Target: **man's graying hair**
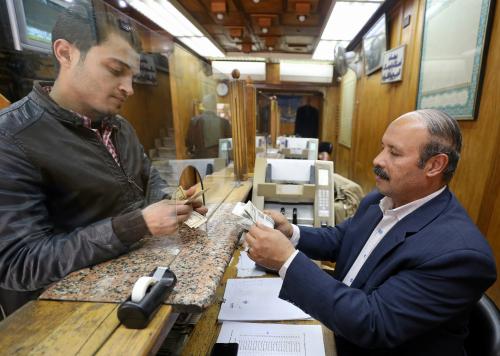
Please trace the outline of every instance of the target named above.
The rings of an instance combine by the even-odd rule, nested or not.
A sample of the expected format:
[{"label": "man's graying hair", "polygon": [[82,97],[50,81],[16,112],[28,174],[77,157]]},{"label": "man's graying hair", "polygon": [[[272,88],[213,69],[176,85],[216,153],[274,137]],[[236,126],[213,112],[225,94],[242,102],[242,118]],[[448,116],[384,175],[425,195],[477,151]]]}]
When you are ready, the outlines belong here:
[{"label": "man's graying hair", "polygon": [[91,47],[98,45],[107,40],[110,33],[115,33],[128,42],[135,51],[141,52],[141,43],[137,32],[130,19],[118,14],[114,9],[90,0],[75,0],[71,6],[61,12],[52,30],[52,48],[55,41],[59,39],[65,39],[76,47],[80,52],[82,62]]},{"label": "man's graying hair", "polygon": [[415,115],[426,124],[430,137],[429,143],[428,141],[421,150],[418,165],[422,169],[426,162],[432,157],[438,154],[446,154],[448,157],[448,164],[444,171],[444,180],[449,183],[457,167],[460,155],[462,144],[462,138],[459,126],[456,120],[444,112],[432,109],[424,109],[412,112],[411,114]]}]

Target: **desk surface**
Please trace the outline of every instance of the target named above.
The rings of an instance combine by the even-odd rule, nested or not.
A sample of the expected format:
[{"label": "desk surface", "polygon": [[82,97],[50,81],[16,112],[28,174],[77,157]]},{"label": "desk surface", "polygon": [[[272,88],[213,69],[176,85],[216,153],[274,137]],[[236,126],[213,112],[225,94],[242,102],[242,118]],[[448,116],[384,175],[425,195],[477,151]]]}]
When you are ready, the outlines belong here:
[{"label": "desk surface", "polygon": [[[79,354],[126,355],[142,355],[156,352],[168,332],[170,319],[172,312],[172,307],[168,305],[163,305],[147,327],[141,330],[129,330],[119,323],[116,314],[118,304],[112,303],[54,301],[37,300],[27,304],[0,323],[0,349],[2,354],[34,354],[65,355]],[[211,188],[213,200],[223,197],[223,201],[228,203],[244,200],[251,189],[251,181],[244,182],[238,187],[234,187],[234,181],[223,177],[215,179]]]},{"label": "desk surface", "polygon": [[[224,274],[222,282],[217,289],[216,296],[216,301],[208,309],[204,311],[200,319],[196,324],[182,352],[182,356],[203,355],[209,355],[211,349],[218,337],[221,326],[217,321],[218,316],[227,280],[231,278],[236,278],[237,272],[237,266],[240,250],[237,250],[230,264]],[[337,356],[336,352],[333,335],[332,331],[322,325],[324,343],[325,345],[325,354],[329,356]],[[313,320],[305,321],[287,321],[282,323],[290,324],[319,325],[318,321]]]}]

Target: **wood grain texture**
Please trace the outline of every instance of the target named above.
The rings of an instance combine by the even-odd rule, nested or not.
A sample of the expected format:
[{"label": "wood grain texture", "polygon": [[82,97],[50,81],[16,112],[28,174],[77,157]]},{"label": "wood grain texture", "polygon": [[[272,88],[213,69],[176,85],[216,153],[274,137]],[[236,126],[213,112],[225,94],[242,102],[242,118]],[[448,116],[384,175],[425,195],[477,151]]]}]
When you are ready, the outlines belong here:
[{"label": "wood grain texture", "polygon": [[320,127],[319,131],[320,137],[320,141],[327,141],[335,144],[337,141],[339,126],[339,108],[340,94],[339,87],[336,85],[330,87],[326,89],[322,105],[323,109],[323,114],[320,120]]},{"label": "wood grain texture", "polygon": [[145,329],[129,329],[122,325],[118,328],[96,354],[105,356],[112,355],[147,355],[156,353],[168,331],[166,330],[167,322],[172,312],[171,306],[162,305],[156,314]]},{"label": "wood grain texture", "polygon": [[188,131],[191,118],[197,114],[195,109],[202,100],[204,95],[211,94],[216,95],[215,87],[217,83],[208,70],[209,65],[193,55],[179,45],[175,45],[173,53],[169,56],[170,84],[172,103],[172,108],[173,126],[175,134],[176,151],[177,159],[187,158],[185,139]]},{"label": "wood grain texture", "polygon": [[230,105],[232,116],[232,135],[233,149],[234,169],[235,179],[242,181],[246,180],[248,176],[247,134],[246,117],[246,83],[242,80],[232,80],[229,85]]},{"label": "wood grain texture", "polygon": [[154,140],[160,137],[160,129],[165,129],[172,126],[172,110],[170,90],[170,82],[169,75],[161,72],[157,72],[157,79],[158,85],[154,85],[134,84],[134,95],[128,98],[123,107],[120,114],[130,122],[136,131],[139,138],[146,151],[154,147]]},{"label": "wood grain texture", "polygon": [[279,107],[277,101],[275,97],[272,97],[270,101],[270,130],[271,142],[271,146],[274,147],[276,146],[276,140],[279,134],[280,130],[280,116]]},{"label": "wood grain texture", "polygon": [[247,157],[248,173],[251,174],[254,170],[255,160],[256,152],[255,154],[256,136],[256,116],[257,111],[256,88],[251,84],[247,84],[246,89],[246,123],[247,145]]},{"label": "wood grain texture", "polygon": [[266,63],[266,84],[279,84],[281,83],[280,76],[280,64],[278,63]]},{"label": "wood grain texture", "polygon": [[98,346],[114,332],[118,323],[102,329],[99,335],[94,335],[96,331],[109,315],[114,313],[117,305],[104,303],[80,303],[45,301],[35,301],[29,303],[17,311],[4,321],[0,323],[0,349],[3,354],[37,354],[66,355],[75,354],[84,348],[89,341]]}]

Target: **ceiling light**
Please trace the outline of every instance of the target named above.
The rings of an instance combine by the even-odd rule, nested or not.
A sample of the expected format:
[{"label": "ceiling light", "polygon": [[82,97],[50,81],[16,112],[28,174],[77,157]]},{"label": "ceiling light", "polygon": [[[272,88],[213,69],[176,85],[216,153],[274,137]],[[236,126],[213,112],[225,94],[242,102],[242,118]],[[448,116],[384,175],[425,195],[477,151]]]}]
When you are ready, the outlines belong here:
[{"label": "ceiling light", "polygon": [[303,22],[306,20],[307,16],[305,15],[298,15],[297,17],[298,21]]},{"label": "ceiling light", "polygon": [[272,51],[275,49],[271,46],[269,46],[268,49],[268,51]]},{"label": "ceiling light", "polygon": [[118,4],[120,8],[124,8],[127,7],[127,4],[125,0],[119,0],[118,3]]},{"label": "ceiling light", "polygon": [[215,57],[225,57],[221,50],[208,38],[189,20],[169,2],[165,0],[127,0],[128,4],[162,28],[184,43],[194,51],[204,57],[210,56]]},{"label": "ceiling light", "polygon": [[329,18],[321,37],[322,40],[344,40],[351,41],[377,9],[380,5],[380,3],[368,2],[355,2],[337,1]]},{"label": "ceiling light", "polygon": [[268,33],[268,28],[267,27],[263,27],[261,30],[263,34],[264,32],[264,34]]},{"label": "ceiling light", "polygon": [[212,61],[212,67],[213,71],[216,76],[220,73],[227,75],[229,75],[234,69],[238,69],[240,73],[240,79],[244,79],[249,76],[254,80],[265,80],[265,72],[266,74],[265,62],[247,61],[242,62],[240,61]]},{"label": "ceiling light", "polygon": [[254,3],[257,4],[261,1],[259,0],[253,0]]},{"label": "ceiling light", "polygon": [[224,14],[222,13],[218,13],[217,12],[216,17],[218,20],[223,20],[224,18]]},{"label": "ceiling light", "polygon": [[313,63],[301,61],[282,61],[280,63],[280,79],[283,81],[297,81],[316,82],[331,83],[333,75],[333,67],[331,64],[319,63]]},{"label": "ceiling light", "polygon": [[180,42],[181,41],[195,51],[205,57],[224,57],[224,54],[206,37],[179,37]]}]

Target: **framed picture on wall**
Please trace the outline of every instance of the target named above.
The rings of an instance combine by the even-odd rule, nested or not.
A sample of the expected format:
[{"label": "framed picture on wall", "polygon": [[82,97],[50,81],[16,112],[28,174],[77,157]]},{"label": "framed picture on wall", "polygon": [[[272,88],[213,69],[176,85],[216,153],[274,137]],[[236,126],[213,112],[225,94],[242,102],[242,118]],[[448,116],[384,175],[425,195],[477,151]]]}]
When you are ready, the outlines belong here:
[{"label": "framed picture on wall", "polygon": [[433,0],[427,0],[425,13],[421,55],[419,85],[417,97],[417,109],[431,108],[445,111],[456,119],[465,120],[473,120],[477,115],[480,100],[480,92],[489,35],[492,19],[492,0],[451,0],[447,1]]},{"label": "framed picture on wall", "polygon": [[365,64],[365,74],[368,75],[376,71],[382,67],[383,55],[387,48],[387,27],[385,13],[379,19],[363,37],[363,48]]}]

